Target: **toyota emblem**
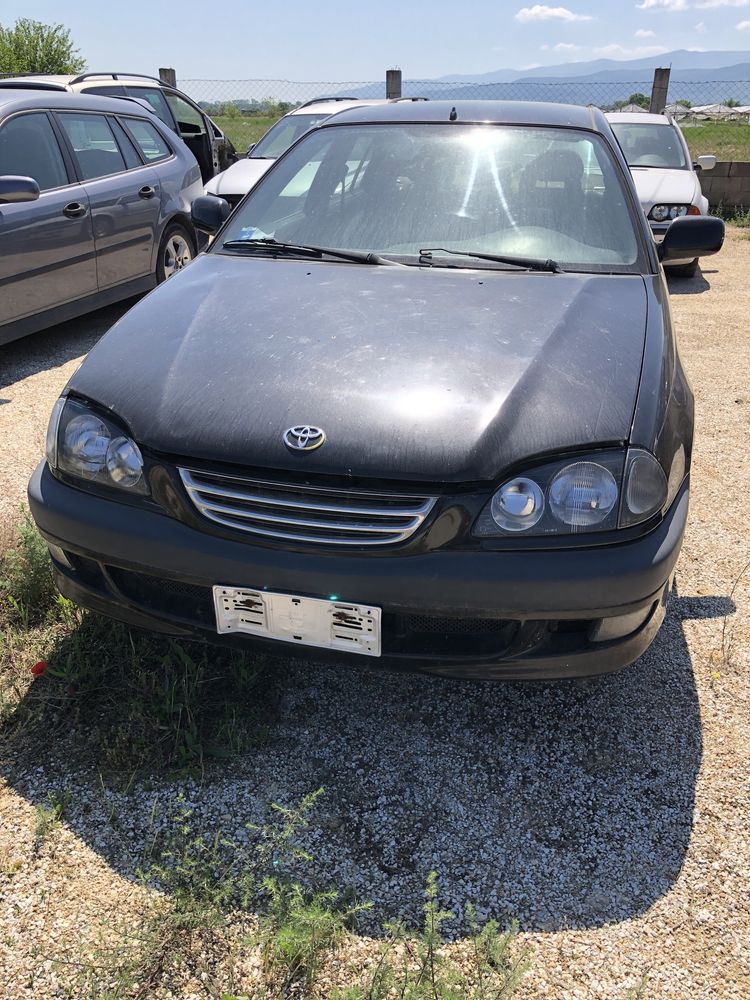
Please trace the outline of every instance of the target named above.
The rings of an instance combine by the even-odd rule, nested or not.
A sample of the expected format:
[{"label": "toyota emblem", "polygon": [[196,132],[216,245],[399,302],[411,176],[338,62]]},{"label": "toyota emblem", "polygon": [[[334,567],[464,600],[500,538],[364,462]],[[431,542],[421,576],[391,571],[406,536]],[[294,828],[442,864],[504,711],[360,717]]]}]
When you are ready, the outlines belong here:
[{"label": "toyota emblem", "polygon": [[285,431],[283,437],[283,441],[290,450],[295,451],[311,451],[316,449],[324,443],[326,436],[324,431],[320,428],[309,425],[298,425],[290,428]]}]

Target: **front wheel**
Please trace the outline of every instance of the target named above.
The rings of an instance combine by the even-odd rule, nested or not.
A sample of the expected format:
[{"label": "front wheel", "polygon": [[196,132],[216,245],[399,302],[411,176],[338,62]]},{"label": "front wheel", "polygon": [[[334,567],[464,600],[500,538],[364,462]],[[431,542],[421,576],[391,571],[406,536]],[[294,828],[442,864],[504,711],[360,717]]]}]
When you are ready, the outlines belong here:
[{"label": "front wheel", "polygon": [[196,255],[194,239],[183,225],[175,223],[168,226],[162,238],[159,249],[156,271],[157,282],[161,283],[188,265]]}]

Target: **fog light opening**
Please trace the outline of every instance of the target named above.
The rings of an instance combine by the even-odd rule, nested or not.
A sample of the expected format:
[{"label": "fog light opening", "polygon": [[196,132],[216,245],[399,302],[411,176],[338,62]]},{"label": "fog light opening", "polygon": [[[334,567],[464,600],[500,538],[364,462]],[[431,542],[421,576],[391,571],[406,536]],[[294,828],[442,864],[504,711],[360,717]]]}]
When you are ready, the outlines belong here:
[{"label": "fog light opening", "polygon": [[652,610],[652,605],[626,614],[603,618],[596,622],[592,627],[589,638],[593,642],[606,642],[627,637],[633,633],[642,626],[650,615]]},{"label": "fog light opening", "polygon": [[74,568],[63,549],[56,545],[48,543],[48,548],[52,559],[66,568],[72,570]]}]

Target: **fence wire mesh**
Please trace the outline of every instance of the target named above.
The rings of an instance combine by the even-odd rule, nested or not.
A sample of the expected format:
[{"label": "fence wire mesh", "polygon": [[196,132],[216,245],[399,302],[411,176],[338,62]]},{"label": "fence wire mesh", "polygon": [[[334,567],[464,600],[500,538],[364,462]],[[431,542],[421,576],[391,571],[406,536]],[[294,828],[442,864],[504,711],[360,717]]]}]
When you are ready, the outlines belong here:
[{"label": "fence wire mesh", "polygon": [[[305,102],[322,97],[385,98],[385,81],[351,81],[227,80],[185,79],[178,82],[179,87],[200,104],[230,137],[239,150],[258,140],[279,117]],[[683,127],[692,154],[715,153],[720,160],[750,161],[750,80],[688,80],[672,79],[669,86],[667,109]],[[516,100],[595,105],[605,110],[648,111],[652,82],[650,76],[623,81],[526,79],[505,83],[478,83],[474,80],[402,80],[402,96],[452,100]]]}]

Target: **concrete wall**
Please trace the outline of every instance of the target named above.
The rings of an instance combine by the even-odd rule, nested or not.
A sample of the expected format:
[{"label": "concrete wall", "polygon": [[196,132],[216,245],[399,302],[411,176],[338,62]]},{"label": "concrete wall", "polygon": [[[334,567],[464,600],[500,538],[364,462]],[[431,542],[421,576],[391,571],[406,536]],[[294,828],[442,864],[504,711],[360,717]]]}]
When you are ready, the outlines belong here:
[{"label": "concrete wall", "polygon": [[702,191],[709,201],[712,208],[721,204],[727,206],[742,206],[750,208],[750,162],[736,161],[719,161],[713,170],[701,172],[700,176]]}]

